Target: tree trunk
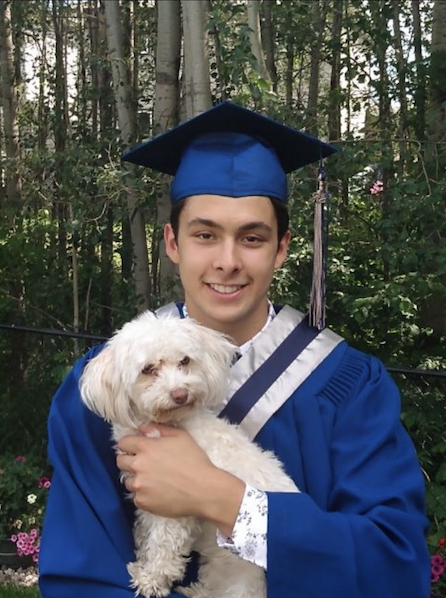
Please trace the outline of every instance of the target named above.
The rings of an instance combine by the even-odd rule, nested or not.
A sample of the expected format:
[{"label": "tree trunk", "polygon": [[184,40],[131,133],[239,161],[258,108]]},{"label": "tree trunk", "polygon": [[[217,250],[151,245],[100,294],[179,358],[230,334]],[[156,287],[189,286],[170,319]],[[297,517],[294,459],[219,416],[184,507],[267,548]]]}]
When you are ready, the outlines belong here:
[{"label": "tree trunk", "polygon": [[420,13],[420,4],[419,0],[412,0],[412,13],[414,32],[414,49],[416,68],[416,84],[414,96],[415,110],[416,113],[413,125],[415,132],[415,137],[420,141],[425,140],[425,121],[426,99],[426,71],[423,58],[422,49],[422,33]]},{"label": "tree trunk", "polygon": [[[20,192],[20,178],[18,172],[19,150],[19,135],[17,117],[17,99],[14,86],[14,69],[13,46],[11,23],[11,2],[0,0],[0,74],[1,84],[6,163],[4,175],[6,179],[6,191],[5,204],[13,234],[23,235],[20,214],[21,201]],[[20,333],[11,335],[10,370],[9,374],[14,384],[14,393],[20,393],[24,383],[24,373],[28,352],[25,335]],[[12,278],[9,284],[9,291],[18,307],[18,313],[23,312],[25,305],[25,285],[21,271],[18,276]]]},{"label": "tree trunk", "polygon": [[393,18],[394,44],[398,81],[399,117],[399,121],[397,129],[400,147],[400,158],[397,165],[398,171],[398,176],[402,178],[404,171],[404,165],[406,153],[406,144],[404,140],[408,135],[408,112],[406,90],[406,67],[407,61],[404,57],[400,23],[400,7],[398,2],[393,2]]},{"label": "tree trunk", "polygon": [[340,95],[341,85],[340,81],[341,75],[341,41],[343,8],[344,0],[335,0],[333,8],[332,49],[329,108],[328,119],[329,140],[333,141],[340,140],[341,136],[341,102]]},{"label": "tree trunk", "polygon": [[[99,128],[98,134],[101,150],[101,163],[106,164],[108,160],[108,133],[114,125],[113,96],[111,84],[112,76],[107,58],[107,35],[104,8],[96,6],[95,19],[97,23],[96,36],[96,50],[94,54],[98,59],[99,67],[95,69],[95,79],[97,87],[97,96],[99,100],[96,110],[98,110]],[[112,314],[112,295],[114,224],[114,210],[108,201],[103,223],[101,229],[101,266],[100,279],[102,314],[101,331],[107,336],[111,335],[114,326]],[[131,253],[131,242],[125,243],[123,238],[121,245],[121,260],[124,265],[126,253]],[[129,273],[127,279],[131,279],[131,266],[128,267]],[[126,225],[122,225],[123,231]]]},{"label": "tree trunk", "polygon": [[54,105],[53,129],[55,149],[54,168],[55,183],[53,193],[53,218],[58,222],[58,232],[57,261],[62,271],[66,272],[67,238],[67,228],[68,214],[67,205],[60,191],[65,179],[68,175],[64,158],[68,125],[67,104],[67,90],[65,64],[65,41],[66,29],[64,0],[57,0],[52,3],[52,15],[55,37],[55,62]]},{"label": "tree trunk", "polygon": [[278,81],[278,76],[275,55],[275,28],[272,13],[272,7],[276,4],[276,0],[264,0],[263,5],[264,23],[262,29],[262,35],[265,52],[265,62],[269,77],[272,83],[272,88],[275,93],[277,93]]},{"label": "tree trunk", "polygon": [[[99,134],[98,121],[99,110],[98,109],[100,93],[100,85],[99,81],[100,71],[98,63],[100,61],[92,59],[90,67],[91,71],[91,86],[92,90],[91,107],[91,133],[93,137],[97,139]],[[88,20],[91,54],[93,58],[101,55],[101,49],[99,31],[99,19],[100,17],[98,4],[98,0],[88,0]]]},{"label": "tree trunk", "polygon": [[87,72],[84,39],[85,41],[85,14],[82,0],[78,0],[77,7],[77,18],[78,34],[80,42],[79,45],[79,58],[78,62],[79,66],[78,73],[77,90],[78,112],[78,118],[83,128],[87,125],[87,99],[86,95],[87,91]]},{"label": "tree trunk", "polygon": [[[179,73],[181,49],[181,32],[180,1],[175,0],[167,2],[158,2],[156,61],[156,68],[155,75],[156,79],[154,111],[154,133],[158,134],[175,125],[178,119],[179,97]],[[157,220],[154,235],[154,247],[156,251],[154,256],[159,264],[159,274],[156,278],[159,282],[159,295],[162,301],[166,299],[169,293],[169,299],[178,300],[182,294],[176,267],[166,255],[162,231],[164,225],[169,219],[171,206],[170,202],[169,183],[167,176],[162,176],[160,183],[160,189],[157,195]]]},{"label": "tree trunk", "polygon": [[316,136],[318,135],[317,109],[319,96],[319,85],[321,57],[321,51],[325,25],[326,9],[322,9],[319,0],[315,0],[312,4],[312,17],[314,38],[311,50],[310,73],[309,90],[307,111],[308,117],[308,124],[307,128],[308,132]]},{"label": "tree trunk", "polygon": [[[386,56],[389,40],[384,36],[377,33],[388,32],[386,18],[384,13],[385,7],[384,3],[370,1],[369,4],[373,22],[372,36],[374,36],[375,50],[379,71],[379,76],[377,87],[379,98],[379,115],[378,119],[381,136],[381,149],[382,179],[385,190],[381,193],[382,221],[387,223],[391,218],[391,190],[389,185],[393,184],[394,172],[394,163],[392,139],[392,119],[390,99],[389,79]],[[389,230],[384,227],[381,231],[382,249],[381,254],[384,280],[388,282],[392,274],[390,270],[390,256],[386,248],[389,247]]]},{"label": "tree trunk", "polygon": [[266,81],[270,81],[269,73],[265,61],[261,36],[260,15],[259,0],[247,0],[247,10],[248,24],[250,31],[250,39],[251,51],[255,58],[257,63],[257,67],[260,77]]},{"label": "tree trunk", "polygon": [[186,117],[190,118],[208,109],[211,104],[209,65],[207,41],[207,14],[208,4],[202,0],[181,0],[183,19],[184,57],[184,95],[186,107]]},{"label": "tree trunk", "polygon": [[430,69],[430,86],[429,90],[430,94],[429,110],[430,118],[430,129],[429,136],[431,140],[440,140],[445,138],[446,130],[446,112],[445,108],[446,102],[446,0],[436,0],[434,4],[433,13],[433,20]]},{"label": "tree trunk", "polygon": [[[429,274],[438,278],[438,264],[435,256],[444,255],[444,237],[442,233],[444,214],[445,195],[441,188],[443,178],[446,167],[446,153],[444,149],[446,134],[446,0],[435,0],[433,14],[429,86],[429,102],[426,121],[428,124],[426,154],[427,171],[432,182],[433,196],[427,205],[427,209],[434,210],[430,226],[431,230],[427,231],[433,247],[433,256],[426,265],[424,276]],[[422,306],[422,323],[433,330],[433,339],[439,339],[444,336],[446,329],[446,304],[445,299],[446,291],[444,279],[440,279],[433,289],[431,296],[427,298]]]},{"label": "tree trunk", "polygon": [[14,69],[13,46],[11,26],[11,6],[9,1],[0,0],[0,67],[4,132],[5,138],[6,168],[5,166],[6,189],[5,203],[14,210],[18,209],[21,203],[20,192],[19,159],[19,132],[17,118],[17,98],[14,83]]},{"label": "tree trunk", "polygon": [[[45,148],[47,143],[49,128],[49,108],[46,101],[46,93],[47,83],[46,64],[46,60],[41,60],[39,64],[39,84],[38,107],[38,131],[37,140],[38,149],[43,151]],[[47,34],[48,22],[47,18],[48,12],[48,8],[45,1],[40,11],[39,25],[41,29],[42,40],[41,38],[42,56],[46,56],[47,52]]]},{"label": "tree trunk", "polygon": [[[135,139],[134,114],[130,90],[129,77],[123,52],[122,27],[119,2],[115,0],[104,0],[104,4],[107,27],[107,39],[113,79],[114,93],[121,136],[124,145],[129,146]],[[127,203],[133,247],[135,289],[138,297],[137,311],[142,311],[151,306],[151,292],[147,246],[144,219],[138,204],[138,196],[136,188],[131,182],[127,182],[126,188],[127,198]],[[136,174],[136,169],[129,165],[123,167]]]},{"label": "tree trunk", "polygon": [[[286,37],[285,48],[285,56],[286,54],[285,63],[285,103],[289,110],[293,110],[294,108],[293,94],[294,82],[294,65],[296,54],[295,42],[292,34],[288,32]],[[292,11],[290,5],[286,4],[284,8],[286,12],[286,17],[289,22],[292,18]]]}]

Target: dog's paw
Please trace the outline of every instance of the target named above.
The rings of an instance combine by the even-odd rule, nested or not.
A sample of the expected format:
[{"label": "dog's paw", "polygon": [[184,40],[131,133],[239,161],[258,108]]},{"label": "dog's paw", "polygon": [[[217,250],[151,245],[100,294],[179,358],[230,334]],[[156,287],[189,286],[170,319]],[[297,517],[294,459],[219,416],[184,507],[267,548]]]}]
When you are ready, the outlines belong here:
[{"label": "dog's paw", "polygon": [[168,596],[171,591],[171,585],[172,585],[170,577],[162,572],[148,572],[147,569],[137,562],[127,564],[127,569],[131,577],[131,586],[135,591],[135,596],[141,596],[147,598],[154,596],[161,598]]}]

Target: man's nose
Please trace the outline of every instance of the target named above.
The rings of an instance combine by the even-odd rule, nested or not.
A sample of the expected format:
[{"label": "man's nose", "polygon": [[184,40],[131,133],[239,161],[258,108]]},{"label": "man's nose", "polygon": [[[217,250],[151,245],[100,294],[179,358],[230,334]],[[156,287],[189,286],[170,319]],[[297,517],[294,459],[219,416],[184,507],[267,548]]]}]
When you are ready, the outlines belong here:
[{"label": "man's nose", "polygon": [[241,263],[240,254],[238,250],[237,245],[234,241],[228,240],[223,243],[218,247],[214,263],[215,268],[226,271],[233,271],[241,269]]}]

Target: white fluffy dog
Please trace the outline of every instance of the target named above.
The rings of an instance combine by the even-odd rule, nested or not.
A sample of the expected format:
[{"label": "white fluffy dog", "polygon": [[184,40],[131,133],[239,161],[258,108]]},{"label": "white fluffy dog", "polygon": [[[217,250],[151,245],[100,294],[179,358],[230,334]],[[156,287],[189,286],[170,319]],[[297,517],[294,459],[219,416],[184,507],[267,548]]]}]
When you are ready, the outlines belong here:
[{"label": "white fluffy dog", "polygon": [[[102,351],[87,364],[81,379],[81,396],[87,406],[112,424],[114,440],[119,440],[123,435],[138,434],[139,425],[153,422],[172,425],[187,430],[216,466],[231,473],[257,489],[275,491],[298,492],[296,486],[286,474],[277,458],[250,441],[241,429],[216,416],[211,410],[226,395],[229,369],[236,347],[226,336],[198,324],[190,318],[180,319],[170,316],[157,316],[151,312],[145,312],[122,327],[106,344]],[[184,575],[190,552],[195,549],[200,555],[198,581],[187,588],[178,587],[178,591],[192,598],[259,598],[266,595],[264,570],[218,546],[216,541],[217,531],[212,525],[191,517],[165,518],[137,509],[134,529],[136,561],[127,565],[136,595],[161,597],[168,595]]]}]

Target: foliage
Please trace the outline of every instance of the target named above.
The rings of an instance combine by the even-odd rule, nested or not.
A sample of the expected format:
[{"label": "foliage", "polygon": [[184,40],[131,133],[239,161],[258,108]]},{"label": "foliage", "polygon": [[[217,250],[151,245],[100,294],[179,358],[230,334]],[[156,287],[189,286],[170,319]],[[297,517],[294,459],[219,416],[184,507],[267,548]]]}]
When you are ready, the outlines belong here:
[{"label": "foliage", "polygon": [[431,598],[441,598],[446,595],[446,537],[441,537],[437,542],[431,557],[431,573],[432,579]]},{"label": "foliage", "polygon": [[19,455],[14,457],[10,454],[0,456],[0,538],[11,538],[16,544],[18,553],[22,555],[32,555],[35,561],[38,557],[40,533],[50,480],[42,466],[42,462],[34,457]]},{"label": "foliage", "polygon": [[25,587],[15,585],[11,584],[6,584],[4,585],[0,585],[0,598],[41,598],[40,592],[37,586]]},{"label": "foliage", "polygon": [[[430,522],[429,539],[431,550],[435,548],[440,538],[446,536],[446,403],[445,399],[446,379],[429,377],[421,378],[410,377],[401,375],[397,381],[401,390],[402,398],[402,419],[415,445],[422,469],[426,479],[426,500],[428,516]],[[444,368],[444,362],[440,362],[434,365]]]}]

